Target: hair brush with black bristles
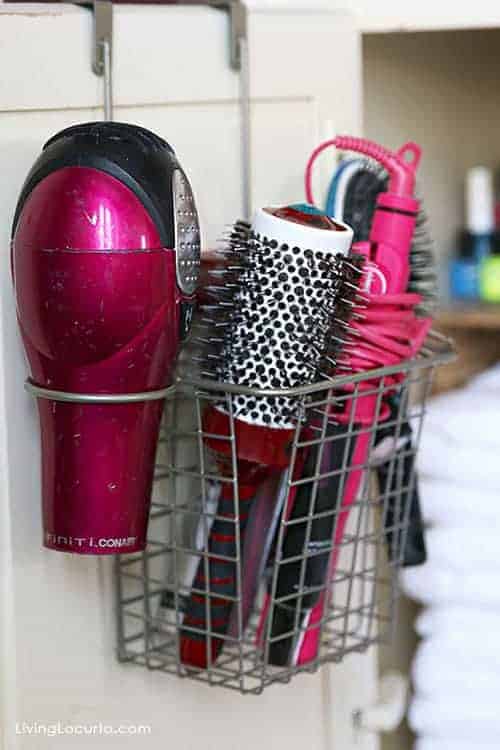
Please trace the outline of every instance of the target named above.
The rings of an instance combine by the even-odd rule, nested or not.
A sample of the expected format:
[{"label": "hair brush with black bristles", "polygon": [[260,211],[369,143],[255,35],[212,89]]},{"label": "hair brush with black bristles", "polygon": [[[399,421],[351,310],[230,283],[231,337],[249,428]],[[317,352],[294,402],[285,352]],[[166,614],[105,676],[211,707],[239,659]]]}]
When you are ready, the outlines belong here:
[{"label": "hair brush with black bristles", "polygon": [[[274,598],[271,592],[274,581],[270,581],[259,627],[258,640],[264,645],[265,628],[269,627],[269,645],[267,661],[275,666],[285,666],[290,664],[303,628],[310,614],[319,601],[328,580],[328,566],[331,554],[332,538],[341,499],[340,487],[332,488],[331,476],[336,477],[341,484],[341,478],[352,457],[352,442],[348,442],[344,450],[345,425],[338,424],[333,413],[328,413],[332,395],[328,389],[312,395],[308,418],[300,437],[301,443],[310,443],[309,447],[300,449],[293,479],[301,479],[290,487],[286,504],[284,518],[286,524],[280,549],[276,550],[275,564],[278,568]],[[361,256],[351,254],[339,295],[342,305],[347,307],[345,315],[338,318],[342,321],[350,319],[356,306],[363,303],[364,299],[360,287],[365,259]],[[326,381],[335,375],[350,326],[336,324],[332,338],[333,354],[325,361],[322,378]]]},{"label": "hair brush with black bristles", "polygon": [[[300,397],[293,398],[286,394],[287,389],[306,386],[322,379],[334,370],[340,331],[347,325],[352,307],[347,298],[356,288],[356,267],[348,257],[352,239],[352,230],[341,222],[335,222],[308,205],[258,210],[251,226],[240,222],[232,229],[224,246],[207,272],[209,282],[202,291],[203,301],[199,315],[205,329],[198,342],[202,348],[200,367],[203,377],[251,390],[221,397],[221,401],[206,408],[202,418],[205,444],[211,451],[224,481],[217,511],[206,545],[208,560],[201,557],[183,620],[180,643],[181,660],[186,665],[205,668],[216,660],[228,631],[232,609],[239,591],[237,557],[241,550],[246,521],[258,489],[270,475],[282,473],[290,464],[290,450],[300,416]],[[237,460],[237,477],[233,477],[233,449]]]}]

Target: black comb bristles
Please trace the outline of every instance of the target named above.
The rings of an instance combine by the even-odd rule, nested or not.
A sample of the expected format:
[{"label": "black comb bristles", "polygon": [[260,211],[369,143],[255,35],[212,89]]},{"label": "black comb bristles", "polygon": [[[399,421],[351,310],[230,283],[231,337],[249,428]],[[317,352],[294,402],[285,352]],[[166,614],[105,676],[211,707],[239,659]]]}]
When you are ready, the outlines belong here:
[{"label": "black comb bristles", "polygon": [[330,378],[334,375],[341,364],[343,355],[349,346],[350,338],[355,332],[351,327],[350,322],[354,309],[358,307],[363,298],[360,286],[365,260],[363,256],[353,255],[346,257],[337,257],[338,270],[337,270],[339,282],[334,299],[334,310],[331,316],[324,355],[322,361],[322,370],[327,369]]},{"label": "black comb bristles", "polygon": [[[368,241],[378,195],[386,191],[388,186],[388,173],[377,161],[367,158],[362,160],[360,168],[351,178],[344,197],[343,218],[354,230],[354,242]],[[438,278],[434,244],[426,211],[421,205],[419,209],[410,252],[410,276],[407,290],[422,295],[423,299],[417,310],[418,314],[424,316],[432,316],[438,303]]]},{"label": "black comb bristles", "polygon": [[220,358],[219,352],[224,338],[224,332],[231,324],[237,313],[233,299],[239,288],[241,277],[246,268],[247,243],[251,225],[243,221],[239,221],[229,229],[224,240],[217,249],[202,258],[202,277],[204,281],[199,290],[199,300],[192,327],[192,332],[181,354],[179,361],[179,374],[215,380],[219,380],[218,365]]}]

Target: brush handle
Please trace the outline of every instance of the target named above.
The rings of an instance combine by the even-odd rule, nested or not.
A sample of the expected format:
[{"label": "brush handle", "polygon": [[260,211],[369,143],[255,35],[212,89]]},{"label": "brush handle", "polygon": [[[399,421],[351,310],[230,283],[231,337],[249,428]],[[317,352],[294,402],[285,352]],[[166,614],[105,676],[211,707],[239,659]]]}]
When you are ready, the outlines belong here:
[{"label": "brush handle", "polygon": [[[418,492],[415,485],[414,491],[405,495],[401,501],[398,515],[395,498],[389,506],[386,522],[386,526],[389,530],[395,526],[402,531],[402,525],[407,517],[408,507],[405,503],[411,503],[409,511],[410,519],[406,546],[401,551],[401,537],[395,541],[391,530],[386,533],[386,537],[390,559],[398,560],[402,554],[404,565],[416,565],[425,562],[426,554],[422,528],[422,520]],[[350,473],[346,483],[344,497],[335,532],[334,544],[329,579],[332,579],[337,564],[340,548],[349,514],[349,509],[356,498],[360,487],[371,444],[370,431],[363,433],[357,438],[351,465],[361,467]],[[307,628],[296,658],[296,664],[305,664],[317,658],[322,621],[327,604],[328,588],[321,592],[320,598],[307,620]],[[414,468],[414,458],[411,454],[402,459],[406,464],[403,471],[407,471],[410,478]],[[398,481],[393,479],[391,490],[396,493]],[[410,424],[407,429],[411,432]]]},{"label": "brush handle", "polygon": [[[233,619],[231,615],[235,604],[241,607],[241,598],[235,602],[243,587],[238,588],[238,571],[245,575],[237,561],[238,555],[242,555],[245,530],[252,503],[263,483],[273,474],[281,471],[288,466],[290,459],[289,453],[295,429],[277,429],[249,424],[239,419],[234,419],[234,442],[236,447],[239,506],[239,528],[240,546],[237,545],[236,506],[233,482],[224,482],[217,513],[223,520],[215,520],[210,532],[207,545],[209,578],[207,582],[205,559],[201,557],[193,588],[200,590],[190,594],[183,623],[180,646],[181,659],[184,664],[204,668],[215,661],[224,644],[224,639],[216,637],[212,634],[226,635]],[[227,413],[216,407],[209,407],[202,418],[206,444],[215,454],[220,474],[228,478],[233,476],[233,447],[231,438],[231,421]],[[211,619],[207,620],[207,608]],[[195,629],[190,632],[187,627]]]},{"label": "brush handle", "polygon": [[[283,544],[275,595],[275,599],[291,597],[281,603],[274,604],[270,632],[269,662],[280,667],[289,664],[297,639],[297,622],[299,627],[305,616],[318,602],[325,585],[331,549],[331,543],[336,517],[343,464],[349,465],[350,458],[349,453],[350,442],[345,439],[345,426],[329,423],[326,432],[327,443],[321,447],[317,445],[309,449],[302,474],[302,479],[311,478],[308,482],[298,485],[289,518]],[[319,471],[320,475],[333,474],[315,482],[312,477]],[[321,463],[318,470],[318,454],[322,450]],[[317,485],[315,500],[312,494]]]},{"label": "brush handle", "polygon": [[412,431],[409,421],[405,421],[401,427],[401,434],[406,440],[393,458],[394,464],[391,469],[391,460],[377,467],[380,495],[387,498],[387,506],[385,523],[387,548],[389,561],[408,567],[418,566],[426,562],[427,558],[423,524],[418,487],[418,478],[415,472],[415,457],[411,451]]},{"label": "brush handle", "polygon": [[[354,468],[349,474],[345,483],[341,507],[342,509],[338,516],[333,543],[333,551],[331,556],[327,582],[331,582],[337,565],[340,549],[340,545],[343,539],[350,509],[358,494],[368,457],[371,440],[371,433],[367,430],[355,438],[351,464]],[[295,664],[300,665],[313,661],[317,658],[319,651],[322,622],[329,598],[329,586],[327,585],[322,591],[316,604],[308,614],[307,621],[307,626],[295,657]],[[335,491],[339,492],[338,483]]]},{"label": "brush handle", "polygon": [[[184,664],[201,668],[205,668],[216,660],[224,644],[224,640],[216,637],[212,634],[226,635],[229,625],[232,611],[238,591],[237,579],[238,575],[237,553],[242,550],[244,535],[252,502],[257,491],[257,486],[244,484],[239,482],[239,521],[236,522],[236,504],[232,484],[225,484],[218,503],[217,516],[211,528],[207,545],[208,557],[208,566],[201,557],[192,587],[200,591],[192,591],[187,603],[183,625],[203,632],[197,633],[183,628],[181,632],[180,649],[181,659]],[[237,522],[239,526],[240,545],[237,544]],[[205,574],[208,567],[208,581]],[[210,616],[207,620],[207,609]],[[228,560],[220,558],[233,558]]]}]

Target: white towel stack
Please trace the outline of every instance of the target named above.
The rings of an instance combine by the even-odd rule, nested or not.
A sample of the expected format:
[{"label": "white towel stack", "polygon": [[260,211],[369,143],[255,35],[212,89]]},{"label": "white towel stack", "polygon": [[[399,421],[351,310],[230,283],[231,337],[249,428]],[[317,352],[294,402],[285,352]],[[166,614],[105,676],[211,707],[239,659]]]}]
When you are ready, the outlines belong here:
[{"label": "white towel stack", "polygon": [[473,380],[465,389],[435,398],[429,405],[419,453],[420,491],[424,519],[430,527],[426,535],[428,559],[425,565],[402,572],[403,587],[409,595],[425,604],[426,608],[416,623],[417,632],[423,638],[411,671],[416,692],[409,711],[410,724],[419,737],[414,750],[491,750],[500,748],[500,365]]}]

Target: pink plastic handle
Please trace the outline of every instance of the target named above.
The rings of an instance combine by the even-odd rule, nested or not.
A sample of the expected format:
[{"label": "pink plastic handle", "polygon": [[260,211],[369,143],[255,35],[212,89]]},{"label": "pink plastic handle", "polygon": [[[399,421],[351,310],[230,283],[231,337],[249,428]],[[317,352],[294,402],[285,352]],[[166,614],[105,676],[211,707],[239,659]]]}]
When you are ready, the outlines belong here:
[{"label": "pink plastic handle", "polygon": [[[364,472],[364,468],[368,455],[371,440],[369,431],[361,434],[357,440],[352,462],[353,466],[361,467],[350,472],[345,486],[342,507],[342,511],[339,515],[335,531],[334,542],[334,549],[332,553],[328,581],[330,581],[337,565],[341,542],[344,536],[345,528],[349,515],[349,511],[358,493]],[[307,621],[307,627],[296,656],[296,664],[303,665],[315,660],[319,651],[319,644],[322,622],[327,603],[328,585],[321,595],[316,605],[311,611]]]}]

